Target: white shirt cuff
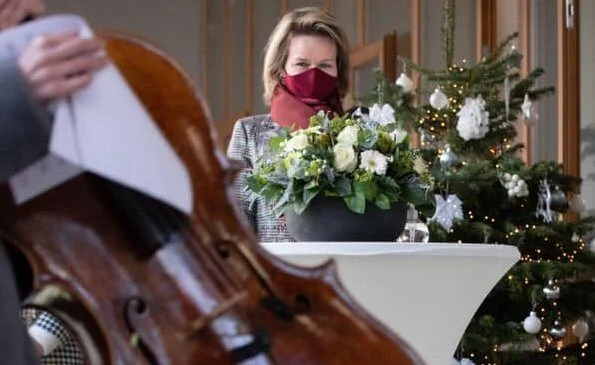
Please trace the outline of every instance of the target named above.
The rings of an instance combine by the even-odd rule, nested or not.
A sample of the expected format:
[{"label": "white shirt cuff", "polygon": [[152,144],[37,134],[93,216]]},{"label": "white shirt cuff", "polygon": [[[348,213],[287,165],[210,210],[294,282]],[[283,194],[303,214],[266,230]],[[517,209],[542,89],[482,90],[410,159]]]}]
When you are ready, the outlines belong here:
[{"label": "white shirt cuff", "polygon": [[61,344],[59,338],[50,332],[43,328],[36,325],[34,325],[30,327],[29,326],[28,331],[29,335],[39,343],[43,349],[43,355],[45,356],[49,354],[54,350]]}]

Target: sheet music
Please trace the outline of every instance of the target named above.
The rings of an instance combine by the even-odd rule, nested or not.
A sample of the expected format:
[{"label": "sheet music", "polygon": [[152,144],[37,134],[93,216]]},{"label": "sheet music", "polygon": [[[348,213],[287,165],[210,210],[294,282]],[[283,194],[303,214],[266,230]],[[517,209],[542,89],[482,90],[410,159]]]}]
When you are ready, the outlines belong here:
[{"label": "sheet music", "polygon": [[[110,64],[96,74],[90,86],[69,98],[55,102],[55,116],[49,148],[50,154],[13,177],[9,182],[16,202],[20,204],[41,194],[85,171],[89,171],[150,195],[188,213],[192,211],[192,190],[190,177],[185,167],[115,66]],[[70,15],[56,15],[43,18],[0,34],[0,52],[20,52],[34,36],[51,32],[78,29],[84,37],[91,35],[92,31],[81,17]]]}]

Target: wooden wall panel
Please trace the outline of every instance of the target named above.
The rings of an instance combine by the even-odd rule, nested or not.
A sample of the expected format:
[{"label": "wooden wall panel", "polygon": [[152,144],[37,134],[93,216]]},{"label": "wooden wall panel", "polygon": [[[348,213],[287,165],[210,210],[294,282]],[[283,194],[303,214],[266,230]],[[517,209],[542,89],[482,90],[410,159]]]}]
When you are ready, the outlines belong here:
[{"label": "wooden wall panel", "polygon": [[339,24],[341,24],[349,40],[351,46],[355,47],[357,40],[357,11],[356,0],[333,0],[333,6],[332,11],[337,20]]},{"label": "wooden wall panel", "polygon": [[[558,61],[558,53],[555,41],[558,37],[558,27],[552,25],[557,23],[556,0],[530,0],[531,4],[531,69],[538,67],[544,68],[545,74],[540,77],[536,85],[540,87],[549,86],[556,86],[556,93],[561,92],[557,77]],[[558,104],[556,95],[544,96],[535,105],[539,115],[538,121],[531,129],[531,161],[535,162],[543,160],[557,161],[558,157]]]},{"label": "wooden wall panel", "polygon": [[202,94],[205,100],[209,101],[210,81],[209,73],[210,63],[210,52],[209,41],[211,37],[210,34],[209,20],[210,8],[210,0],[202,0],[201,15],[201,55],[202,67],[201,76],[202,80],[201,84],[202,88]]},{"label": "wooden wall panel", "polygon": [[226,63],[230,64],[229,75],[229,92],[230,96],[228,113],[233,112],[246,111],[247,107],[247,93],[248,75],[251,74],[245,71],[250,67],[247,57],[247,35],[248,1],[240,1],[224,0],[234,4],[230,8],[230,31],[229,44],[231,48],[229,54],[230,58]]},{"label": "wooden wall panel", "polygon": [[[413,1],[374,0],[366,2],[366,37],[369,43],[380,39],[389,33],[396,32],[398,40],[399,55],[404,57],[411,58],[412,50],[411,36],[412,28],[412,21],[411,14]],[[386,16],[378,16],[378,14],[389,14]],[[400,70],[400,65],[396,65],[396,67]]]},{"label": "wooden wall panel", "polygon": [[254,39],[254,0],[247,0],[246,11],[246,25],[245,32],[246,36],[245,40],[246,60],[245,68],[241,71],[246,74],[247,81],[246,86],[246,98],[245,105],[247,111],[251,113],[253,112],[254,102],[254,84],[256,79],[254,73],[249,71],[254,69],[255,60]]},{"label": "wooden wall panel", "polygon": [[325,6],[325,1],[321,0],[287,0],[288,2],[288,8],[289,10],[298,8],[310,6],[323,7]]},{"label": "wooden wall panel", "polygon": [[497,25],[497,0],[478,0],[476,10],[476,37],[477,41],[476,46],[476,59],[480,60],[494,48],[498,42],[497,36],[498,32]]},{"label": "wooden wall panel", "polygon": [[208,67],[207,71],[209,75],[209,82],[208,101],[214,121],[222,120],[226,113],[224,109],[224,82],[226,78],[224,76],[224,43],[222,37],[224,33],[224,1],[209,1],[209,16],[208,31],[209,35],[208,40]]},{"label": "wooden wall panel", "polygon": [[[254,2],[254,26],[254,63],[251,71],[254,75],[253,96],[253,113],[265,113],[269,110],[263,103],[262,96],[263,92],[262,81],[262,65],[264,55],[263,51],[269,36],[279,19],[281,12],[281,5],[279,2],[270,0],[253,0]],[[250,70],[245,71],[250,73]]]}]

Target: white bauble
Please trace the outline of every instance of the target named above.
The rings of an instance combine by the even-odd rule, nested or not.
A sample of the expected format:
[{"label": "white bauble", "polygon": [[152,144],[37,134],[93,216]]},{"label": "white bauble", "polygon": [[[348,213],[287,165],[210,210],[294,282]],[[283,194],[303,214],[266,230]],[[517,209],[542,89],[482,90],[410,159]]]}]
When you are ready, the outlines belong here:
[{"label": "white bauble", "polygon": [[436,88],[433,93],[430,97],[429,99],[430,105],[434,108],[439,110],[444,108],[448,106],[449,102],[447,97],[440,89]]},{"label": "white bauble", "polygon": [[537,316],[536,312],[532,311],[531,311],[529,316],[524,319],[523,323],[523,327],[527,333],[532,334],[538,334],[541,329],[542,325],[541,321]]},{"label": "white bauble", "polygon": [[462,360],[461,358],[460,364],[463,365],[476,365],[473,361],[468,358],[463,358]]},{"label": "white bauble", "polygon": [[402,87],[403,91],[406,93],[410,93],[413,89],[413,82],[406,74],[402,73],[401,73],[399,77],[396,81],[395,84]]}]

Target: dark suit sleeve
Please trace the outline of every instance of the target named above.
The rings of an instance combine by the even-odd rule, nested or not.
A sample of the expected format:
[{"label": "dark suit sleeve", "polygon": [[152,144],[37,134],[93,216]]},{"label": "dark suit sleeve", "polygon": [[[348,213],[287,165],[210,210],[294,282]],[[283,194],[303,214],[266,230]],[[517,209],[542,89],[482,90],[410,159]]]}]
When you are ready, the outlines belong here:
[{"label": "dark suit sleeve", "polygon": [[0,182],[4,182],[13,175],[47,154],[51,125],[50,114],[34,100],[18,67],[15,60],[9,60],[0,58]]},{"label": "dark suit sleeve", "polygon": [[[33,99],[15,61],[0,57],[0,182],[4,181],[46,154],[49,139],[51,123],[49,116]],[[38,363],[24,325],[19,315],[19,300],[14,280],[12,267],[5,253],[4,244],[0,241],[0,355],[2,364],[25,365],[32,365]]]},{"label": "dark suit sleeve", "polygon": [[14,281],[12,266],[5,253],[4,243],[0,242],[0,355],[2,359],[0,363],[4,364],[21,365],[37,365],[38,361],[23,322],[19,314],[20,306]]}]

